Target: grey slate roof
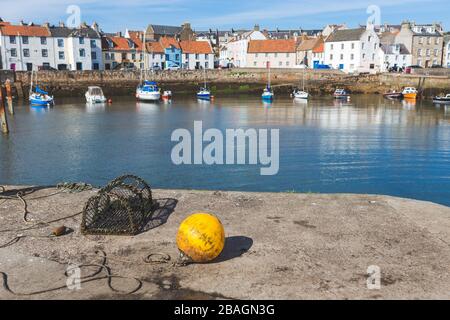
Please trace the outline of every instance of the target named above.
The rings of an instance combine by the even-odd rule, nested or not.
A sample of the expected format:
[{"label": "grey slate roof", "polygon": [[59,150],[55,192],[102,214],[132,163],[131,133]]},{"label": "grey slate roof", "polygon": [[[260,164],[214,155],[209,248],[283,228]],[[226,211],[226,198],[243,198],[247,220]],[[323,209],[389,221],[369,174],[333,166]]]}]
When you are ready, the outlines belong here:
[{"label": "grey slate roof", "polygon": [[362,35],[366,30],[365,28],[359,28],[357,29],[356,29],[337,30],[330,35],[326,40],[325,42],[334,42],[351,41],[355,41],[360,40],[360,39]]},{"label": "grey slate roof", "polygon": [[86,28],[80,28],[74,29],[66,27],[52,26],[49,29],[50,32],[52,37],[82,37],[94,39],[100,39],[100,34],[96,31],[90,27]]},{"label": "grey slate roof", "polygon": [[395,45],[381,45],[381,48],[385,54],[394,54],[393,50],[396,45],[399,45],[400,47],[400,54],[403,55],[407,55],[411,53],[409,51],[404,44],[397,44]]},{"label": "grey slate roof", "polygon": [[155,34],[162,35],[168,35],[173,36],[181,33],[182,29],[182,27],[175,26],[157,25],[149,25],[153,30]]}]

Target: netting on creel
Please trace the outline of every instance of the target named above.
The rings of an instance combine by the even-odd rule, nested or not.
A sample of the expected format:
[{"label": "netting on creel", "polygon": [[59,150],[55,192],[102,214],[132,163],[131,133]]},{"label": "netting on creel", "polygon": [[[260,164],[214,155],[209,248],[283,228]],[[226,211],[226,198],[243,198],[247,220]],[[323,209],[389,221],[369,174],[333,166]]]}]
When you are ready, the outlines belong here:
[{"label": "netting on creel", "polygon": [[153,204],[151,188],[144,180],[136,176],[126,175],[118,178],[112,181],[95,195],[88,200],[83,211],[81,231],[84,235],[136,235],[142,230],[146,222],[146,216],[151,212]]}]

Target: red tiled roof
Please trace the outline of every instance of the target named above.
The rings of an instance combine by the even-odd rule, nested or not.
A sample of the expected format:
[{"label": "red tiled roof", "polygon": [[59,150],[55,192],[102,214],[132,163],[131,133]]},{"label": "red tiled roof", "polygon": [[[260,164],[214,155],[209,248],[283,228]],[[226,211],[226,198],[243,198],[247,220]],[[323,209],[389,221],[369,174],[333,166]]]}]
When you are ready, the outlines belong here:
[{"label": "red tiled roof", "polygon": [[147,42],[146,44],[147,52],[152,53],[164,53],[164,50],[160,42]]},{"label": "red tiled roof", "polygon": [[183,53],[192,54],[212,54],[213,52],[212,48],[209,42],[205,41],[181,41],[180,44]]},{"label": "red tiled roof", "polygon": [[50,32],[47,28],[40,26],[31,26],[13,25],[7,24],[5,25],[1,25],[0,27],[0,31],[2,35],[7,36],[20,36],[41,37],[49,37],[51,36]]},{"label": "red tiled roof", "polygon": [[[138,49],[134,48],[130,47],[129,39],[130,40],[132,40],[124,37],[115,36],[111,37],[110,36],[106,37],[102,37],[102,48],[103,50],[112,51],[134,51]],[[112,41],[113,45],[111,49],[107,40],[108,40]]]},{"label": "red tiled roof", "polygon": [[323,53],[324,51],[324,43],[323,41],[319,43],[312,51],[314,53]]},{"label": "red tiled roof", "polygon": [[136,50],[142,50],[143,48],[142,49],[143,41],[142,43],[143,32],[139,31],[129,31],[128,33],[130,37],[130,39],[134,42],[136,46]]},{"label": "red tiled roof", "polygon": [[177,47],[175,48],[180,48],[180,44],[179,43],[175,38],[171,37],[161,37],[160,39],[160,43],[163,49],[169,48],[172,46]]},{"label": "red tiled roof", "polygon": [[274,39],[272,40],[253,40],[249,41],[248,49],[248,53],[296,53],[296,41],[293,39],[283,40],[278,40]]}]

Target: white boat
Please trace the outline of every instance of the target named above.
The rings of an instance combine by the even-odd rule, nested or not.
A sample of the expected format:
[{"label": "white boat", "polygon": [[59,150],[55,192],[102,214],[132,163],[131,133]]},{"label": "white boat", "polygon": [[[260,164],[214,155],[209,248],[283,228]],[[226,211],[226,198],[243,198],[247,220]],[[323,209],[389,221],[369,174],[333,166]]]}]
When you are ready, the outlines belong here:
[{"label": "white boat", "polygon": [[[37,71],[35,74],[32,70],[31,77],[31,79],[29,97],[30,104],[33,106],[37,106],[44,107],[50,106],[54,104],[54,100],[53,96],[51,96],[45,91],[40,88],[37,84]],[[34,76],[35,75],[36,81],[36,85],[37,86],[33,87]]]},{"label": "white boat", "polygon": [[204,87],[200,88],[200,89],[197,93],[197,98],[201,100],[211,100],[211,93],[209,89],[207,88],[206,73],[206,69],[204,69]]},{"label": "white boat", "polygon": [[138,87],[136,91],[136,97],[138,100],[145,101],[159,101],[161,97],[160,89],[159,88],[156,82],[150,81],[145,80],[143,84],[139,86]]},{"label": "white boat", "polygon": [[447,96],[437,96],[433,98],[433,102],[436,103],[450,104],[450,94],[445,95]]},{"label": "white boat", "polygon": [[404,88],[404,89],[402,93],[405,99],[416,100],[418,95],[418,90],[416,88],[412,87],[408,87]]},{"label": "white boat", "polygon": [[333,95],[335,97],[333,98],[340,99],[348,99],[350,96],[346,91],[345,89],[336,89]]},{"label": "white boat", "polygon": [[172,98],[172,91],[168,90],[167,90],[163,92],[162,98],[167,100]]},{"label": "white boat", "polygon": [[101,103],[105,103],[107,100],[103,93],[102,89],[100,87],[96,86],[90,86],[89,85],[88,90],[85,94],[86,100],[87,103],[92,104]]},{"label": "white boat", "polygon": [[293,94],[292,94],[295,99],[308,99],[309,97],[309,93],[305,91],[305,82],[304,73],[303,71],[302,80],[302,90],[301,90],[298,89],[294,90]]},{"label": "white boat", "polygon": [[272,101],[274,97],[274,94],[271,87],[271,74],[270,63],[267,64],[268,70],[268,81],[267,86],[263,91],[262,95],[262,99],[265,101]]}]

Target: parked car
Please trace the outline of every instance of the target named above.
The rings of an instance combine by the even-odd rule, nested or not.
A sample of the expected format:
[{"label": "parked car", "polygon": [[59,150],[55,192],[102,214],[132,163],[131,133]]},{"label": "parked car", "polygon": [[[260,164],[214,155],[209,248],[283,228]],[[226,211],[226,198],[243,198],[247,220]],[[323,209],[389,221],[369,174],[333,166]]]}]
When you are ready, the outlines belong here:
[{"label": "parked car", "polygon": [[308,66],[304,64],[299,64],[301,65],[294,65],[293,68],[300,69],[308,69]]},{"label": "parked car", "polygon": [[182,69],[179,67],[181,66],[175,65],[173,65],[168,67],[167,66],[166,70],[170,70],[174,71]]},{"label": "parked car", "polygon": [[56,71],[58,70],[52,67],[47,65],[42,65],[44,66],[39,66],[38,69],[40,71]]}]

